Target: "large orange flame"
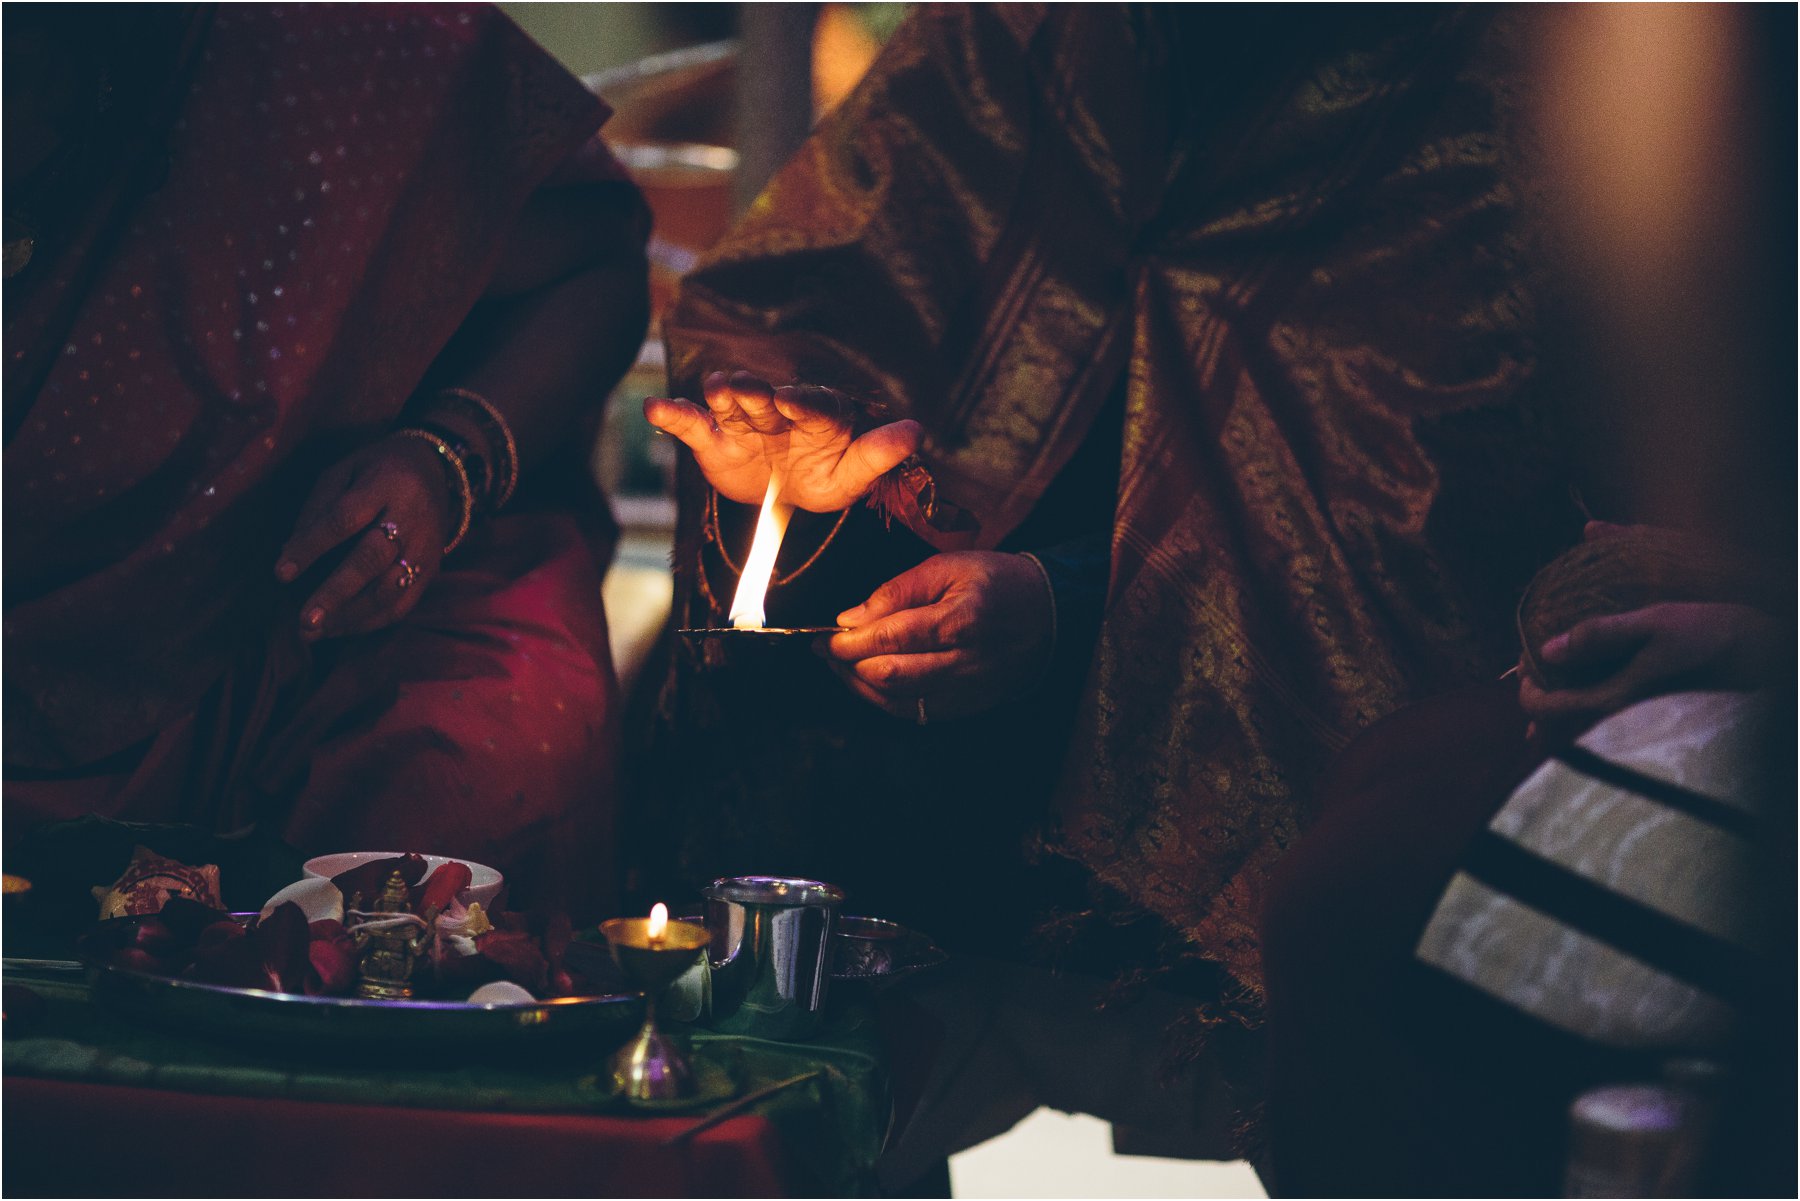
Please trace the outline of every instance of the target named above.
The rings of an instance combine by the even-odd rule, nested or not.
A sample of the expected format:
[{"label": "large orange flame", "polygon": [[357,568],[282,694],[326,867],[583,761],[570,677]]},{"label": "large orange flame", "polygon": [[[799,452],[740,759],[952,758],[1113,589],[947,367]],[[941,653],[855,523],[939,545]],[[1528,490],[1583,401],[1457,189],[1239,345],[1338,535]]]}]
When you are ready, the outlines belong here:
[{"label": "large orange flame", "polygon": [[780,480],[772,473],[759,515],[753,540],[729,612],[728,620],[734,628],[760,629],[766,625],[765,599],[779,549],[792,512],[792,506],[776,500]]}]

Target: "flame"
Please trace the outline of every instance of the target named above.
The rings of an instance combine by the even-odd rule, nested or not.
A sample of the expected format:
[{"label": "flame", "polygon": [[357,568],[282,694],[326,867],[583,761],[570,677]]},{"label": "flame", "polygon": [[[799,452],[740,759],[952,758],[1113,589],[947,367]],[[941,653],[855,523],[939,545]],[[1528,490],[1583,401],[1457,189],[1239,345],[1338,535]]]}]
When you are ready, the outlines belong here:
[{"label": "flame", "polygon": [[647,927],[647,938],[653,945],[661,941],[665,936],[668,919],[668,909],[665,904],[658,902],[653,905],[649,917]]},{"label": "flame", "polygon": [[782,539],[792,512],[792,506],[776,500],[780,481],[773,471],[759,515],[753,540],[729,612],[729,622],[733,628],[761,629],[767,624],[764,601]]}]

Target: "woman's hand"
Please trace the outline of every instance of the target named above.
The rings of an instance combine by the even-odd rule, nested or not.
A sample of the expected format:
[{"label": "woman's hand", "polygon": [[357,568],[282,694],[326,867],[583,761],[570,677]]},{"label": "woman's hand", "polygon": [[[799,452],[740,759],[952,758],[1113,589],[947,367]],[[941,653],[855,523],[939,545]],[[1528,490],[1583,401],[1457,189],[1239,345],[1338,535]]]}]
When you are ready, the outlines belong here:
[{"label": "woman's hand", "polygon": [[292,584],[334,548],[348,548],[344,558],[301,607],[300,634],[306,640],[371,632],[388,626],[409,612],[438,568],[450,530],[450,495],[437,451],[423,439],[392,436],[359,449],[328,470],[316,484],[274,569],[279,581]]},{"label": "woman's hand", "polygon": [[1775,620],[1751,606],[1722,603],[1664,603],[1609,616],[1589,619],[1548,640],[1539,650],[1542,662],[1592,680],[1586,686],[1548,690],[1522,678],[1519,704],[1535,721],[1562,726],[1589,723],[1653,695],[1693,688],[1749,689],[1771,681],[1781,636]]},{"label": "woman's hand", "polygon": [[936,555],[878,588],[865,603],[839,615],[838,623],[851,628],[830,638],[824,647],[834,669],[858,695],[900,718],[912,721],[962,716],[989,709],[1028,685],[1046,667],[1052,647],[1052,600],[1041,569],[1021,555],[991,552],[955,552]]},{"label": "woman's hand", "polygon": [[781,501],[815,512],[838,511],[866,495],[880,477],[911,455],[919,445],[919,424],[905,419],[853,437],[853,406],[833,389],[807,385],[777,388],[741,370],[729,376],[717,371],[704,380],[705,408],[683,399],[647,398],[644,415],[653,425],[687,444],[709,483],[728,499],[753,506],[763,501],[772,469],[782,479]]}]

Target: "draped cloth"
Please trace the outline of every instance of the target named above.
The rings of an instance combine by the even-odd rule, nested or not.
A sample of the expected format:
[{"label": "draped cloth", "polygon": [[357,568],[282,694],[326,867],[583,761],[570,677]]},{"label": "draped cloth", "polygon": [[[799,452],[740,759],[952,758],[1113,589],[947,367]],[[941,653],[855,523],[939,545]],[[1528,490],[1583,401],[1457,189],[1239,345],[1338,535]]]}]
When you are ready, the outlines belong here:
[{"label": "draped cloth", "polygon": [[1521,584],[1565,531],[1546,507],[1547,459],[1532,408],[1532,270],[1506,168],[1509,37],[1484,14],[1458,10],[1251,12],[1202,6],[1013,6],[924,8],[897,33],[857,92],[821,128],[685,284],[668,327],[673,387],[691,396],[705,371],[733,367],[842,388],[921,421],[937,491],[980,523],[970,546],[1005,547],[1112,397],[1123,390],[1123,429],[1105,616],[1044,827],[1046,844],[1182,936],[1189,952],[1221,968],[1224,1007],[1253,1022],[1261,979],[1254,927],[1270,867],[1310,817],[1309,789],[1326,759],[1356,731],[1409,699],[1499,673],[1516,654],[1507,613]]},{"label": "draped cloth", "polygon": [[195,821],[225,829],[266,817],[311,852],[371,844],[491,858],[537,848],[608,787],[612,680],[597,578],[611,533],[581,529],[547,499],[477,531],[400,626],[367,637],[306,647],[298,639],[297,607],[317,577],[284,589],[272,566],[319,471],[359,442],[389,430],[482,294],[527,197],[544,185],[587,197],[597,220],[629,219],[636,198],[595,135],[607,109],[492,7],[367,5],[158,9],[189,26],[159,92],[110,98],[101,118],[103,160],[63,170],[62,190],[31,191],[41,246],[7,289],[5,739],[9,819],[96,811],[123,818]]}]

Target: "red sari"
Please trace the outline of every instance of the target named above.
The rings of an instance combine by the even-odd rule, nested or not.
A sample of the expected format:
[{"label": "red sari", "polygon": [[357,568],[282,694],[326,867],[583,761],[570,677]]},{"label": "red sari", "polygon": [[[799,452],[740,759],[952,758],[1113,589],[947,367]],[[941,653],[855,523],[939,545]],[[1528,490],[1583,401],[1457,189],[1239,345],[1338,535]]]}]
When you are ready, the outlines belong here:
[{"label": "red sari", "polygon": [[610,220],[631,186],[593,137],[607,109],[492,8],[433,6],[220,8],[189,29],[162,121],[132,133],[60,215],[62,231],[9,286],[6,338],[6,806],[8,825],[88,814],[233,827],[271,822],[301,851],[400,847],[476,857],[519,877],[548,866],[552,848],[591,848],[600,838],[613,758],[614,692],[599,585],[611,532],[585,531],[546,497],[479,527],[404,621],[374,635],[306,648],[296,634],[303,589],[277,585],[272,564],[318,471],[358,441],[393,427],[438,355],[479,300],[525,199],[544,185],[576,189]]}]

